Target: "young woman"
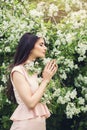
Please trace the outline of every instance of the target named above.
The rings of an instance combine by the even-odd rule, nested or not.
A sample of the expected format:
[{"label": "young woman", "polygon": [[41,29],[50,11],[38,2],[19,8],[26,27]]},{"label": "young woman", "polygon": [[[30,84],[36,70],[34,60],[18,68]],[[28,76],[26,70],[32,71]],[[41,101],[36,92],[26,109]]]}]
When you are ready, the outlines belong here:
[{"label": "young woman", "polygon": [[10,119],[14,122],[13,123],[10,129],[11,130],[46,130],[46,118],[50,116],[50,113],[46,105],[40,101],[45,91],[47,85],[50,81],[54,74],[56,73],[57,69],[58,68],[56,63],[55,60],[50,61],[45,67],[42,73],[42,80],[40,84],[38,84],[37,75],[36,71],[33,75],[29,75],[27,70],[25,66],[27,65],[28,67],[31,62],[35,62],[37,58],[44,58],[47,49],[45,45],[45,42],[43,38],[37,36],[30,33],[25,33],[21,38],[18,45],[15,55],[13,65],[10,76],[12,85],[16,100],[18,104],[17,108],[16,109],[12,115]]}]

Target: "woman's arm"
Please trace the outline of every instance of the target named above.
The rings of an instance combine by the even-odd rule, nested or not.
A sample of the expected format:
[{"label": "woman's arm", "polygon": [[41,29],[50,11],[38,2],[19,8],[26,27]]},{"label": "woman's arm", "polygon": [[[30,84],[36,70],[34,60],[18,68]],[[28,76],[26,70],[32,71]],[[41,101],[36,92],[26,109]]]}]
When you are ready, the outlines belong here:
[{"label": "woman's arm", "polygon": [[57,65],[55,68],[54,66],[55,64],[51,62],[47,64],[43,72],[43,79],[39,87],[36,92],[32,95],[32,93],[28,83],[27,82],[24,76],[18,72],[16,70],[13,74],[13,81],[16,88],[20,96],[23,101],[27,106],[27,107],[31,109],[35,107],[35,106],[40,100],[43,95],[47,85],[48,84],[50,80],[53,76],[55,73],[57,69]]}]

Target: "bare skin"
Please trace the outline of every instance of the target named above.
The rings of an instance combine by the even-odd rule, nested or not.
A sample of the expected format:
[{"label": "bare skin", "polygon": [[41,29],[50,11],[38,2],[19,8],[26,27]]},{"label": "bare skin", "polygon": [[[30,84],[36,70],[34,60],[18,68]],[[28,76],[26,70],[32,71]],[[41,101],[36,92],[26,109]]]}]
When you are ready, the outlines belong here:
[{"label": "bare skin", "polygon": [[[31,90],[28,83],[23,75],[16,71],[14,72],[12,76],[14,84],[16,88],[18,93],[19,93],[19,95],[23,101],[29,109],[33,109],[41,99],[41,98],[43,95],[48,83],[49,83],[51,79],[54,75],[56,72],[58,68],[58,67],[55,60],[53,60],[48,63],[47,64],[44,69],[42,75],[43,79],[36,92],[32,95]],[[31,51],[31,53],[25,63],[27,63],[29,59],[30,60],[32,61],[32,60],[37,58],[38,57],[44,57],[45,55],[45,53],[47,49],[44,44],[43,39],[41,39],[35,44],[35,48]]]}]

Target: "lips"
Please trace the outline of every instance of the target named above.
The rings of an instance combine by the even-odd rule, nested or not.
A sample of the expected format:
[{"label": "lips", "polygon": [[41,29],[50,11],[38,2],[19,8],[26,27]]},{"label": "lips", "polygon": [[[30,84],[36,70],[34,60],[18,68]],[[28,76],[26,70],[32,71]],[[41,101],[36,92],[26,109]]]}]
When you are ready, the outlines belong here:
[{"label": "lips", "polygon": [[46,51],[42,52],[45,53],[46,53]]},{"label": "lips", "polygon": [[46,52],[43,52],[44,55]]}]

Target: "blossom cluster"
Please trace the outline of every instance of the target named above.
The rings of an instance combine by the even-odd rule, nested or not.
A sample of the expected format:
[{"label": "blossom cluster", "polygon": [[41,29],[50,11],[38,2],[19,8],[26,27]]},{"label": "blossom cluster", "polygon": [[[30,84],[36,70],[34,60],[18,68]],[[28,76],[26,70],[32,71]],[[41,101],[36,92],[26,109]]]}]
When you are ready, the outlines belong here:
[{"label": "blossom cluster", "polygon": [[[6,80],[6,75],[7,71],[6,70],[9,63],[12,63],[13,57],[12,57],[19,39],[24,32],[32,32],[39,36],[44,37],[46,41],[46,44],[48,48],[48,50],[46,54],[47,59],[46,57],[41,63],[41,67],[42,67],[50,60],[54,58],[57,62],[58,66],[58,71],[49,84],[46,92],[42,98],[42,102],[43,101],[48,104],[50,110],[51,110],[52,113],[57,107],[52,107],[51,103],[53,106],[57,106],[61,105],[64,106],[64,113],[66,113],[67,118],[73,118],[73,116],[76,116],[83,112],[87,112],[87,104],[86,106],[87,100],[87,55],[87,2],[83,2],[80,0],[62,0],[59,4],[57,0],[56,0],[52,3],[40,2],[34,6],[33,6],[32,2],[21,0],[21,2],[15,2],[12,0],[6,0],[5,6],[3,10],[3,8],[4,0],[1,0],[0,17],[0,54],[4,55],[4,57],[2,57],[0,69],[1,69],[1,75],[0,77],[3,88],[7,81]],[[36,63],[36,69],[38,68],[38,72],[42,70],[39,66],[39,69],[38,67],[38,63]],[[81,88],[81,90],[80,95],[78,89]],[[31,66],[31,71],[33,68],[33,63]]]}]

